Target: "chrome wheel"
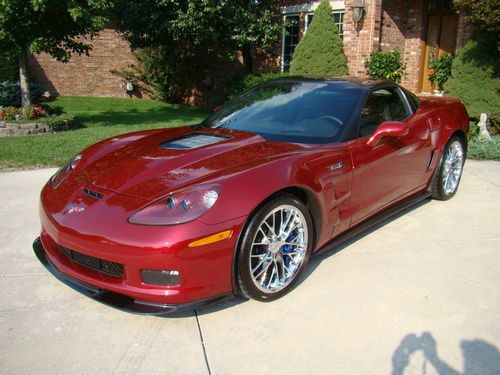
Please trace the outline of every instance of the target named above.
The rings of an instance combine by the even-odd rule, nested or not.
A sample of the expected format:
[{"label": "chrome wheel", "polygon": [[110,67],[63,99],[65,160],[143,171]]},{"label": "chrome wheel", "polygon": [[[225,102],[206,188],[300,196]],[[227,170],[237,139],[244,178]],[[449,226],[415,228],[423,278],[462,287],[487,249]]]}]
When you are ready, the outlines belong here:
[{"label": "chrome wheel", "polygon": [[309,234],[306,219],[300,210],[291,205],[280,205],[272,210],[261,222],[253,238],[249,255],[250,272],[253,283],[260,291],[267,293],[276,293],[287,287],[297,276],[306,257]]},{"label": "chrome wheel", "polygon": [[462,145],[459,140],[455,140],[448,146],[443,165],[443,171],[441,181],[442,187],[444,192],[448,195],[453,194],[456,190],[458,186],[460,179],[462,171],[463,163],[463,150]]}]

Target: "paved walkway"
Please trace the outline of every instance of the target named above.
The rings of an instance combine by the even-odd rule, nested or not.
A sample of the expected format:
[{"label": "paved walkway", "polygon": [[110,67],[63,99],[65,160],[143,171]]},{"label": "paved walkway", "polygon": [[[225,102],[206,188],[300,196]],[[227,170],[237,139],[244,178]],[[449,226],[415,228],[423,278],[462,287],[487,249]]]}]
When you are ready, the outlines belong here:
[{"label": "paved walkway", "polygon": [[37,208],[39,191],[54,169],[0,173],[0,374],[126,374],[219,374],[425,374],[500,374],[500,163],[468,161],[461,186],[455,198],[447,202],[430,201],[407,211],[343,247],[338,252],[313,259],[307,276],[298,288],[283,299],[270,303],[236,300],[222,305],[179,317],[163,318],[136,316],[120,312],[87,299],[59,282],[42,268],[32,253],[31,244],[39,230]]}]

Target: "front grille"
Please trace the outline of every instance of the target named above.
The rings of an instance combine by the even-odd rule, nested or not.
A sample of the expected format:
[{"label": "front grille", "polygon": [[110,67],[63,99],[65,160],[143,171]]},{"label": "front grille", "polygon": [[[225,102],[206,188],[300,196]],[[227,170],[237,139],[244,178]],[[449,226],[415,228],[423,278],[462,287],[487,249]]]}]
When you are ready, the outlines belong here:
[{"label": "front grille", "polygon": [[110,276],[119,277],[123,276],[123,265],[119,263],[109,261],[98,258],[81,253],[75,251],[65,247],[59,245],[58,247],[62,254],[69,258],[73,262],[85,267]]}]

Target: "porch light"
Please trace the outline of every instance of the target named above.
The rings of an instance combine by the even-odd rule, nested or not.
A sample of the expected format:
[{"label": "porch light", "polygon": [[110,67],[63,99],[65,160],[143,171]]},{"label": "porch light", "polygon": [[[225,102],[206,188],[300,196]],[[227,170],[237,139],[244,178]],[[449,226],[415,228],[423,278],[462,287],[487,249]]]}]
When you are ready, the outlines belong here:
[{"label": "porch light", "polygon": [[365,16],[366,12],[365,7],[364,0],[353,0],[351,5],[352,11],[352,18],[353,22],[357,25],[360,23]]}]

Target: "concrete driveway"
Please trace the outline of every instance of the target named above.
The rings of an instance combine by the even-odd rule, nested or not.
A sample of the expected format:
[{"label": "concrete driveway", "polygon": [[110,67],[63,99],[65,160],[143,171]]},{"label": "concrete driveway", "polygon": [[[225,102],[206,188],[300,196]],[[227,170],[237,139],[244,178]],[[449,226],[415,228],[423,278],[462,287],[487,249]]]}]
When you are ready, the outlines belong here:
[{"label": "concrete driveway", "polygon": [[297,289],[284,298],[272,303],[260,303],[236,299],[228,303],[178,317],[158,318],[126,314],[87,299],[56,280],[37,262],[30,246],[39,231],[37,208],[38,193],[54,169],[0,173],[0,374],[98,374],[102,373],[181,374],[264,374],[268,373],[319,374],[500,374],[500,163],[468,161],[459,192],[448,202],[429,201],[404,212],[332,253],[313,259],[307,275]]}]

